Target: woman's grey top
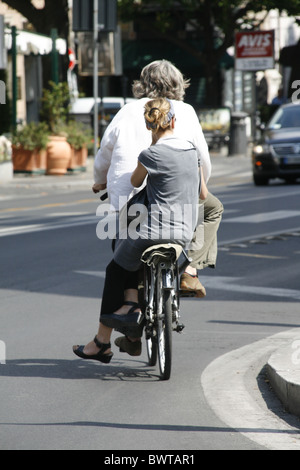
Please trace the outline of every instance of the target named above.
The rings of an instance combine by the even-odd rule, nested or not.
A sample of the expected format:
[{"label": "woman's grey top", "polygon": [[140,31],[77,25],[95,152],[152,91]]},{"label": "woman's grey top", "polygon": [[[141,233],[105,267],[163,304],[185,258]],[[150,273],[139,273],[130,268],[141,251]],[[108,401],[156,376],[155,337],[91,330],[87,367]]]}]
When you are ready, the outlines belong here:
[{"label": "woman's grey top", "polygon": [[139,161],[146,169],[148,173],[147,188],[148,204],[148,220],[143,223],[141,229],[141,238],[150,238],[155,240],[168,239],[179,241],[183,244],[191,240],[197,222],[199,191],[199,164],[196,149],[192,144],[186,141],[172,137],[163,139],[140,154]]},{"label": "woman's grey top", "polygon": [[[191,241],[197,223],[200,182],[199,163],[196,149],[190,142],[173,137],[162,139],[156,144],[141,152],[138,159],[148,172],[147,186],[148,206],[144,210],[143,216],[138,217],[139,224],[129,223],[127,238],[117,241],[114,257],[115,261],[126,269],[131,270],[138,269],[142,252],[149,246],[161,243],[174,242],[184,246]],[[134,204],[131,208],[135,213]],[[141,209],[137,207],[137,213]]]}]

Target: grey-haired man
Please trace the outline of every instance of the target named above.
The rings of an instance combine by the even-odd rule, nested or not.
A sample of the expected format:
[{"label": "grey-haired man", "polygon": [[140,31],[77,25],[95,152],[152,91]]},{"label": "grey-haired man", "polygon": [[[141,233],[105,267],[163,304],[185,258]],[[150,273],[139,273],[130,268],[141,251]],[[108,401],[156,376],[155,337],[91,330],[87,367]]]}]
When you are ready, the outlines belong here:
[{"label": "grey-haired man", "polygon": [[[208,149],[199,120],[192,106],[183,102],[185,90],[189,85],[189,81],[184,79],[183,75],[173,64],[166,60],[161,60],[150,63],[142,70],[140,79],[133,83],[133,95],[137,100],[127,104],[119,111],[108,127],[103,137],[100,148],[95,159],[93,192],[97,192],[107,188],[111,205],[116,211],[120,210],[119,201],[129,197],[135,192],[130,182],[130,177],[136,166],[137,157],[140,152],[151,145],[151,137],[146,129],[142,118],[145,104],[149,99],[164,97],[172,100],[176,117],[176,136],[189,140],[195,145],[201,162],[205,181],[208,182],[211,174],[211,163]],[[198,278],[197,271],[207,267],[215,267],[217,256],[217,232],[221,221],[224,208],[218,198],[209,193],[205,201],[198,201],[203,205],[204,221],[204,238],[202,228],[197,228],[188,254],[193,260],[181,278],[181,289],[184,294],[193,294],[197,297],[204,297],[207,293]]]}]

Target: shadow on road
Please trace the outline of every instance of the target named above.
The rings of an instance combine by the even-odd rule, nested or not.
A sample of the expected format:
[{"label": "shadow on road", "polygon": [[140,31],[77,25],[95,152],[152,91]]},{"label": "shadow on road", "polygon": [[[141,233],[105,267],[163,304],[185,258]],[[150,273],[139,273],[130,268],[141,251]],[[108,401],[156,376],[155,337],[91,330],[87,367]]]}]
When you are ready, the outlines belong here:
[{"label": "shadow on road", "polygon": [[[103,365],[94,361],[71,360],[55,359],[21,359],[19,360],[8,360],[5,365],[0,365],[0,377],[28,377],[32,378],[37,377],[44,378],[73,380],[84,379],[98,379],[107,381],[111,380],[126,381],[153,381],[160,380],[159,375],[154,368],[150,368],[146,362],[134,360],[126,359],[126,362],[121,360],[115,359],[114,365]],[[125,364],[132,362],[132,367]],[[135,365],[138,361],[138,367]]]}]

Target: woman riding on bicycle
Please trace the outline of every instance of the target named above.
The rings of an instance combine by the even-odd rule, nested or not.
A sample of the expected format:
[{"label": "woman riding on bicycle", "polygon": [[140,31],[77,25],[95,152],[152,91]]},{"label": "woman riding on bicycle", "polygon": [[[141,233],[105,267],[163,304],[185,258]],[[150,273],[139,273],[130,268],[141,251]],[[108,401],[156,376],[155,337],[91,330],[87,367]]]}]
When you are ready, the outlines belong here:
[{"label": "woman riding on bicycle", "polygon": [[[117,238],[113,259],[106,269],[106,276],[102,299],[99,330],[94,340],[85,346],[74,346],[73,350],[76,355],[85,359],[93,359],[106,363],[110,362],[112,356],[110,339],[113,328],[122,329],[122,325],[138,326],[141,315],[141,311],[138,302],[138,275],[141,264],[141,256],[145,249],[153,245],[164,243],[176,243],[184,247],[192,239],[198,216],[199,187],[201,200],[207,197],[207,189],[202,174],[201,164],[199,169],[199,163],[196,149],[190,142],[173,136],[173,131],[176,121],[172,101],[164,98],[157,98],[146,103],[144,116],[147,128],[152,131],[152,146],[139,154],[137,166],[131,177],[131,182],[134,187],[140,187],[147,178],[147,204],[146,215],[140,223],[139,231],[135,231],[135,237]],[[131,355],[139,355],[141,351],[141,338],[125,337],[116,338],[115,344]]]}]

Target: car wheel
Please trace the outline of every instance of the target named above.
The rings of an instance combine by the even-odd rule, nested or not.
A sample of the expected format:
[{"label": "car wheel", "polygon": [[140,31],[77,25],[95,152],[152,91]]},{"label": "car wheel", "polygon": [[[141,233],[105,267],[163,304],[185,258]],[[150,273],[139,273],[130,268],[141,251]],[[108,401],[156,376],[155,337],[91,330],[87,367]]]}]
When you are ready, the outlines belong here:
[{"label": "car wheel", "polygon": [[269,180],[270,179],[264,176],[260,175],[258,175],[254,174],[253,176],[254,184],[257,186],[261,186],[268,185]]}]

